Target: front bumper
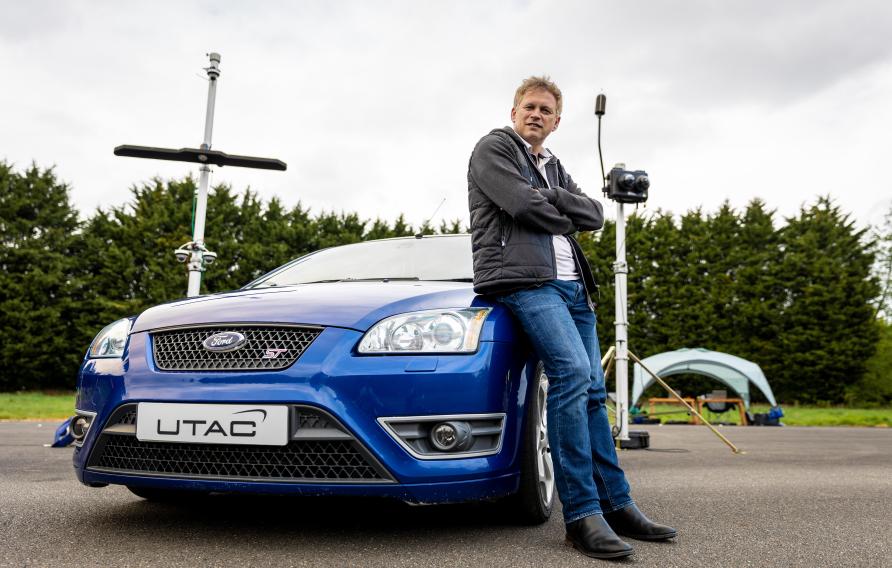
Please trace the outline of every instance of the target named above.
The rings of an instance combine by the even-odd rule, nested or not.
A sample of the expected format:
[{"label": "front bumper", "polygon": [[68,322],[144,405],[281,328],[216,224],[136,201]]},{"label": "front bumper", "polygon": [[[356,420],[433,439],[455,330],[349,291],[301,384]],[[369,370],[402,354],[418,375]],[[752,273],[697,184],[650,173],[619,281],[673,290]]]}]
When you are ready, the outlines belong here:
[{"label": "front bumper", "polygon": [[[492,498],[517,491],[519,476],[518,450],[522,429],[522,407],[530,382],[530,363],[509,343],[482,342],[479,351],[473,355],[411,356],[357,356],[352,350],[362,334],[352,330],[327,327],[292,367],[276,372],[165,372],[155,369],[148,332],[133,334],[124,360],[90,360],[84,363],[79,379],[77,408],[98,413],[82,448],[75,449],[74,464],[79,479],[88,485],[117,484],[233,492],[284,493],[307,495],[352,495],[389,496],[413,502],[452,502]],[[103,446],[100,436],[123,405],[139,402],[281,404],[318,409],[333,416],[380,475],[377,479],[280,479],[251,476],[221,476],[212,474],[129,471],[99,466],[93,453]],[[412,455],[377,421],[382,417],[481,414],[504,414],[501,444],[496,454],[458,459],[424,460]]]}]

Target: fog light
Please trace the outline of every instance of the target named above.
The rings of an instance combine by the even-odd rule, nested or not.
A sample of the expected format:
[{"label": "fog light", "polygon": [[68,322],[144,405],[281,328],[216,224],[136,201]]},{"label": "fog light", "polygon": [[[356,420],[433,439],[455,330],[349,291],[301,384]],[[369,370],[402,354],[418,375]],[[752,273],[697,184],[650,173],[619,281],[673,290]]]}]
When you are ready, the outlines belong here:
[{"label": "fog light", "polygon": [[456,421],[437,423],[430,431],[430,439],[434,447],[440,451],[462,451],[469,448],[472,441],[470,425],[466,422]]},{"label": "fog light", "polygon": [[72,435],[76,441],[82,441],[87,434],[92,422],[92,417],[80,415],[73,419],[70,426]]}]

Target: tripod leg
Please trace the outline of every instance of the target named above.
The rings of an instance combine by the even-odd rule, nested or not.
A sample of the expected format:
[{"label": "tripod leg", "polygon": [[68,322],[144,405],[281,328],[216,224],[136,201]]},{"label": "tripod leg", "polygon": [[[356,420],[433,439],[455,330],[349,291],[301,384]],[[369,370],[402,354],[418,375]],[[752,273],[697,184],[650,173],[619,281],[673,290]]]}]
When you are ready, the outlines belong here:
[{"label": "tripod leg", "polygon": [[614,364],[614,358],[612,357],[608,360],[607,366],[604,370],[604,372],[605,380],[613,368]]},{"label": "tripod leg", "polygon": [[[613,360],[615,356],[615,346],[611,346],[601,359],[601,363],[602,369],[608,364],[612,364]],[[606,371],[605,374],[606,376]]]},{"label": "tripod leg", "polygon": [[633,353],[629,351],[630,358],[637,363],[662,386],[666,389],[668,393],[680,401],[692,414],[698,418],[714,433],[725,443],[730,447],[735,454],[741,454],[746,453],[739,449],[723,435],[707,420],[675,391],[657,375],[652,371]]},{"label": "tripod leg", "polygon": [[[605,385],[606,385],[606,381],[613,367],[614,363],[615,347],[611,346],[600,362],[604,370]],[[605,405],[610,413],[612,413],[616,418],[616,408],[605,402]],[[604,367],[606,361],[606,369]]]}]

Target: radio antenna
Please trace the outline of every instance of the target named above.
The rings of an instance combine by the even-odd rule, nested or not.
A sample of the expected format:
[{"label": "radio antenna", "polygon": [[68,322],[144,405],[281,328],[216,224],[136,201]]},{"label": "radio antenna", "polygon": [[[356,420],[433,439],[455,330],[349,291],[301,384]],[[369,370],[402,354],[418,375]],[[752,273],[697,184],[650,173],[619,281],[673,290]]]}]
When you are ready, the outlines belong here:
[{"label": "radio antenna", "polygon": [[605,173],[601,143],[601,121],[602,117],[606,112],[606,96],[602,93],[596,96],[595,113],[598,119],[598,134],[597,139],[599,156],[603,182],[606,186],[607,180]]},{"label": "radio antenna", "polygon": [[419,229],[419,232],[414,236],[417,238],[422,238],[424,229],[432,220],[435,216],[446,200],[445,196],[441,201],[427,221],[425,221]]}]

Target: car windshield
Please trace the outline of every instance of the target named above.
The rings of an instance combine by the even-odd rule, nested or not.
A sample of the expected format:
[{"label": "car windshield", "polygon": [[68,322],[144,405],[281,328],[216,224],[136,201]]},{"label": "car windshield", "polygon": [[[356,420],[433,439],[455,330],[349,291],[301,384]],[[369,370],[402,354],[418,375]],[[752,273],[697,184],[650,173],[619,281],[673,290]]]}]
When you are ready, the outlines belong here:
[{"label": "car windshield", "polygon": [[403,238],[364,242],[321,250],[299,258],[248,284],[245,288],[258,288],[322,282],[392,280],[472,281],[473,276],[471,243],[469,235],[451,235],[447,236],[428,236],[421,238]]}]

